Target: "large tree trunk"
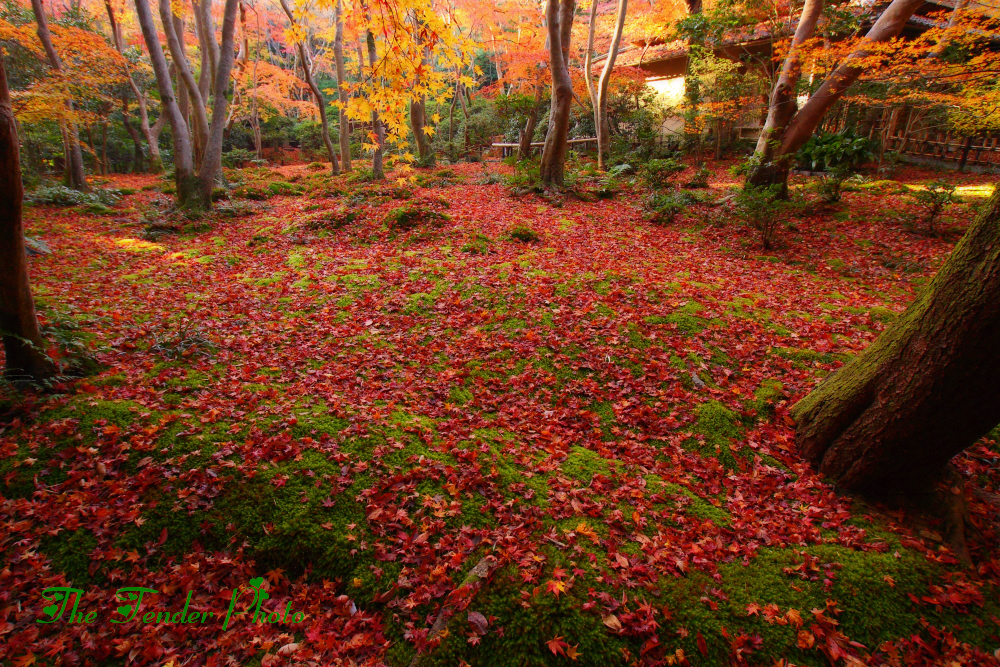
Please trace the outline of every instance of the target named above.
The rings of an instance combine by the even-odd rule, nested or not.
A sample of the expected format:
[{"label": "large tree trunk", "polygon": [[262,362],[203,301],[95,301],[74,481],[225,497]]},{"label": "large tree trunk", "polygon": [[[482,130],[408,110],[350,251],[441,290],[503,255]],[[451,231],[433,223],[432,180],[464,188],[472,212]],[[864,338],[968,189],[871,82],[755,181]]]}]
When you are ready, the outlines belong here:
[{"label": "large tree trunk", "polygon": [[[794,81],[797,81],[798,53],[794,48],[788,57],[794,60],[790,66],[788,60],[772,96],[771,107],[778,116],[771,125],[774,129],[763,133],[758,143],[757,166],[748,176],[747,184],[755,186],[781,185],[783,197],[787,190],[787,178],[793,157],[819,126],[825,114],[842,96],[863,70],[863,62],[870,54],[866,45],[888,41],[898,36],[909,18],[925,0],[893,0],[869,31],[856,51],[838,65],[801,109],[795,112]],[[800,27],[810,19],[805,10],[816,11],[811,5],[818,0],[809,0],[804,7]],[[776,131],[784,114],[789,116],[782,132]],[[791,86],[785,78],[786,69],[794,73],[794,80]]]},{"label": "large tree trunk", "polygon": [[569,71],[569,50],[575,6],[575,0],[549,0],[546,10],[552,90],[549,122],[540,167],[541,180],[543,184],[562,186],[564,181],[565,163],[568,147],[568,134],[571,106],[573,99],[572,83]]},{"label": "large tree trunk", "polygon": [[947,461],[1000,423],[1000,329],[1000,186],[925,291],[877,340],[793,407],[791,413],[797,424],[797,442],[804,456],[815,463],[821,473],[848,488],[875,491],[921,487],[942,473]]},{"label": "large tree trunk", "polygon": [[[69,121],[64,130],[67,138],[66,151],[66,157],[68,183],[72,188],[86,192],[89,188],[86,178],[78,128],[74,121]],[[57,72],[62,70],[62,62],[54,48],[47,22],[42,0],[32,0],[31,4],[37,23],[37,34],[43,46],[52,69]],[[71,112],[73,108],[73,100],[66,100],[65,104]]]},{"label": "large tree trunk", "polygon": [[0,52],[0,273],[0,326],[6,358],[5,378],[17,384],[39,383],[55,374],[55,365],[44,352],[44,344],[39,328],[29,282],[28,265],[22,226],[22,203],[23,193],[16,122],[12,109],[2,52]]},{"label": "large tree trunk", "polygon": [[[225,0],[222,31],[222,42],[218,62],[218,69],[213,78],[214,82],[212,119],[204,154],[199,173],[200,199],[198,206],[207,209],[211,207],[212,193],[216,178],[221,169],[222,147],[227,115],[228,95],[231,79],[231,73],[235,57],[234,44],[236,18],[239,0]],[[214,34],[211,39],[214,43]]]},{"label": "large tree trunk", "polygon": [[[371,119],[376,145],[372,158],[372,170],[373,178],[380,180],[384,178],[383,157],[383,144],[385,140],[385,130],[379,118],[378,112],[373,109],[371,115]],[[369,64],[373,78],[377,75],[376,69],[377,63],[377,56],[375,39],[373,33],[369,30],[366,36]]]},{"label": "large tree trunk", "polygon": [[596,11],[597,1],[593,2],[591,13],[591,24],[588,39],[588,46],[585,67],[585,75],[594,113],[596,135],[598,147],[598,169],[605,172],[610,154],[610,126],[608,116],[608,104],[610,77],[618,54],[627,12],[627,0],[619,0],[617,9],[615,29],[605,63],[596,86],[593,81],[591,72],[593,48],[595,33]]},{"label": "large tree trunk", "polygon": [[[314,79],[312,71],[312,62],[304,42],[308,37],[304,36],[296,44],[306,81],[316,102],[321,122],[321,135],[331,163],[331,175],[339,175],[340,169],[336,151],[330,137],[328,120],[326,110],[326,101]],[[287,0],[280,0],[280,3],[293,29],[296,25],[294,17]]]},{"label": "large tree trunk", "polygon": [[335,11],[336,26],[335,31],[334,54],[337,77],[337,87],[339,102],[339,138],[342,169],[347,172],[352,171],[350,149],[350,135],[349,120],[346,114],[348,102],[348,96],[346,88],[346,72],[343,53],[343,25],[341,0],[336,0]]},{"label": "large tree trunk", "polygon": [[191,141],[191,134],[174,93],[172,79],[147,0],[134,0],[137,17],[150,57],[151,63],[157,83],[163,114],[171,125],[174,153],[174,161],[178,206],[183,208],[190,206],[198,201],[197,186],[197,178],[195,174]]}]

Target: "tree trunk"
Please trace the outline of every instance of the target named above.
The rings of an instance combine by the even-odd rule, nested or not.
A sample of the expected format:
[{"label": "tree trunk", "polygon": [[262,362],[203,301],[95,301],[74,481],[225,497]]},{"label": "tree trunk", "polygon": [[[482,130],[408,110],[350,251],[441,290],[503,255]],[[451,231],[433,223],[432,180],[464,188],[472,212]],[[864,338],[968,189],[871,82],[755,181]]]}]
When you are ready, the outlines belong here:
[{"label": "tree trunk", "polygon": [[218,62],[218,69],[213,78],[214,82],[212,119],[204,154],[199,173],[200,200],[197,205],[203,209],[211,208],[212,196],[216,178],[221,169],[222,147],[226,122],[228,100],[227,96],[231,80],[231,73],[235,57],[234,46],[236,18],[239,0],[226,0],[224,8],[221,49]]},{"label": "tree trunk", "polygon": [[[755,158],[758,165],[748,176],[747,183],[756,186],[781,185],[783,196],[787,196],[787,176],[793,156],[816,130],[828,110],[841,98],[848,88],[861,74],[864,60],[869,54],[866,44],[885,42],[898,36],[909,18],[925,0],[892,0],[871,28],[856,51],[839,64],[799,111],[795,111],[795,82],[798,77],[798,51],[793,47],[772,96],[770,109],[774,110],[776,117],[772,123],[771,113],[760,138]],[[806,29],[814,11],[817,19],[821,9],[814,8],[812,4],[819,4],[821,0],[807,0],[793,46],[798,41],[799,29]],[[808,34],[814,30],[814,23]]]},{"label": "tree trunk", "polygon": [[56,371],[54,363],[44,352],[44,343],[40,332],[29,282],[28,267],[22,224],[22,204],[23,192],[19,154],[19,141],[7,83],[4,59],[0,51],[0,272],[0,326],[6,358],[5,377],[16,384],[38,383],[54,375]]},{"label": "tree trunk", "polygon": [[134,0],[137,18],[149,53],[151,63],[157,83],[163,114],[171,125],[174,151],[174,161],[178,206],[184,208],[197,201],[197,179],[195,175],[190,131],[174,93],[172,79],[147,0]]},{"label": "tree trunk", "polygon": [[189,99],[194,118],[194,132],[192,137],[194,144],[198,149],[195,153],[195,163],[200,163],[200,158],[205,149],[208,140],[209,128],[206,110],[206,104],[188,63],[183,42],[183,31],[177,27],[174,21],[175,17],[171,0],[159,0],[159,8],[161,19],[169,50],[180,81]]},{"label": "tree trunk", "polygon": [[[603,171],[607,170],[607,162],[610,157],[610,126],[608,116],[608,104],[610,77],[617,57],[623,32],[627,10],[627,0],[619,0],[616,17],[616,25],[609,51],[597,85],[596,90],[591,90],[593,86],[589,65],[586,69],[586,75],[594,109],[596,135],[598,147],[598,170]],[[592,42],[587,54],[592,53]]]},{"label": "tree trunk", "polygon": [[[72,188],[83,191],[90,190],[86,178],[78,128],[75,122],[71,120],[66,125],[65,129],[67,141],[66,147],[67,181]],[[54,48],[47,22],[42,0],[31,0],[32,7],[37,23],[37,34],[43,46],[52,69],[57,72],[62,70],[61,60]],[[68,99],[64,102],[71,113],[73,109],[73,101]]]},{"label": "tree trunk", "polygon": [[1000,355],[995,354],[1000,341],[1000,235],[1000,186],[927,288],[877,340],[793,407],[791,413],[797,424],[797,441],[802,454],[817,465],[818,471],[847,488],[873,491],[920,488],[940,475],[949,459],[968,447],[1000,422]]},{"label": "tree trunk", "polygon": [[571,106],[573,99],[572,83],[569,71],[569,50],[575,4],[575,0],[550,0],[546,8],[546,13],[549,47],[549,56],[552,84],[549,124],[543,149],[540,167],[541,180],[543,184],[560,186],[564,184],[565,163],[568,147],[568,134]]},{"label": "tree trunk", "polygon": [[419,166],[427,167],[434,166],[434,158],[430,147],[430,143],[424,129],[426,125],[425,98],[422,97],[418,100],[411,100],[409,112],[411,125],[417,147]]},{"label": "tree trunk", "polygon": [[349,120],[346,114],[346,109],[349,101],[346,87],[346,72],[343,53],[343,25],[341,0],[336,0],[335,11],[335,19],[336,23],[334,49],[334,54],[337,77],[337,87],[339,103],[339,136],[341,163],[343,171],[347,172],[352,171],[350,149],[350,133]]},{"label": "tree trunk", "polygon": [[535,102],[528,117],[518,148],[518,160],[522,161],[530,159],[531,153],[531,146],[541,109],[541,103],[544,90],[544,85],[540,82],[536,82],[535,95]]},{"label": "tree trunk", "polygon": [[[330,137],[328,120],[326,110],[326,100],[315,82],[312,72],[312,63],[304,43],[305,35],[303,40],[299,40],[296,45],[302,65],[306,81],[316,102],[321,122],[321,135],[331,163],[331,175],[339,175],[340,169],[336,151]],[[293,29],[296,24],[291,9],[286,0],[279,1]]]},{"label": "tree trunk", "polygon": [[[379,118],[378,112],[373,108],[371,115],[372,128],[375,135],[376,146],[372,158],[372,170],[373,178],[380,180],[384,178],[383,157],[383,145],[385,138],[385,130]],[[366,37],[369,63],[373,78],[376,75],[377,56],[375,39],[372,32],[368,31]]]}]

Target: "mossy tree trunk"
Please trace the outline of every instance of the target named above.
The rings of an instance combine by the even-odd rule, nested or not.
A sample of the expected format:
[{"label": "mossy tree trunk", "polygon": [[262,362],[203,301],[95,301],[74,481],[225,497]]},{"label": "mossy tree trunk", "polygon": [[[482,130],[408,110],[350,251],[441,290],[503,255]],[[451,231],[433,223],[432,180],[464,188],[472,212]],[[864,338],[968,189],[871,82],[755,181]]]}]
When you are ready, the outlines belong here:
[{"label": "mossy tree trunk", "polygon": [[949,459],[971,445],[1000,422],[1000,298],[1000,191],[999,187],[928,287],[876,341],[792,408],[792,415],[797,424],[797,441],[802,454],[817,465],[818,470],[846,488],[870,491],[918,489],[941,475]]},{"label": "mossy tree trunk", "polygon": [[16,123],[12,109],[2,52],[0,52],[0,272],[0,323],[6,359],[5,375],[10,381],[19,384],[43,381],[56,373],[55,365],[43,350],[43,343],[37,319],[28,276],[28,263],[22,227],[22,202],[23,194]]}]

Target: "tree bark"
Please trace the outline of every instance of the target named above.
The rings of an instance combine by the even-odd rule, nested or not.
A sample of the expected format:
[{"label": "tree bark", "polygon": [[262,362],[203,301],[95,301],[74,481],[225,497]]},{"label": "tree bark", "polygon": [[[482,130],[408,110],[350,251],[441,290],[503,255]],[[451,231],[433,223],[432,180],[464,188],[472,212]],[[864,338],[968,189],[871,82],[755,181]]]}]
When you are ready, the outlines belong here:
[{"label": "tree bark", "polygon": [[[64,129],[67,135],[66,158],[68,182],[73,189],[84,191],[90,190],[86,178],[78,128],[75,122],[70,120]],[[31,0],[32,7],[36,20],[38,37],[43,46],[52,69],[57,72],[62,71],[62,62],[54,48],[42,0]],[[73,107],[73,100],[66,100],[66,106],[72,113]]]},{"label": "tree bark", "polygon": [[[183,85],[193,111],[194,121],[194,133],[192,137],[196,146],[203,152],[208,140],[209,128],[205,100],[194,77],[187,59],[182,39],[184,33],[178,29],[174,22],[174,16],[171,0],[159,0],[159,8],[161,19],[169,50],[180,81],[179,85]],[[200,155],[195,154],[195,163],[201,163]]]},{"label": "tree bark", "polygon": [[907,490],[922,487],[942,474],[949,459],[968,447],[1000,422],[1000,355],[995,354],[1000,342],[1000,249],[1000,186],[927,288],[877,340],[793,407],[791,414],[797,424],[796,438],[802,454],[816,465],[819,471],[847,488],[866,491]]},{"label": "tree bark", "polygon": [[604,172],[607,168],[607,162],[610,157],[610,126],[608,116],[608,104],[610,77],[618,54],[627,12],[627,0],[619,0],[617,9],[615,30],[605,63],[596,86],[594,84],[591,73],[597,4],[596,0],[592,4],[590,19],[591,23],[588,39],[588,46],[585,67],[585,75],[594,113],[596,135],[598,147],[598,169]]},{"label": "tree bark", "polygon": [[55,363],[44,353],[44,343],[40,332],[29,282],[28,263],[22,225],[22,209],[23,189],[21,175],[17,129],[7,83],[4,59],[0,51],[0,272],[0,326],[6,358],[5,377],[17,385],[42,382],[56,373]]},{"label": "tree bark", "polygon": [[[409,111],[409,118],[417,150],[419,166],[425,167],[434,166],[434,158],[427,133],[425,132],[426,122],[426,100],[424,96],[410,100]],[[414,38],[418,45],[421,44],[420,33],[421,26],[418,19],[413,15],[412,19],[414,27]],[[422,66],[427,64],[427,50],[422,48]]]},{"label": "tree bark", "polygon": [[540,167],[541,180],[543,184],[560,186],[564,184],[565,164],[568,147],[568,134],[571,106],[573,99],[572,83],[569,71],[569,51],[575,5],[575,0],[549,0],[546,10],[552,90],[549,122]]},{"label": "tree bark", "polygon": [[531,146],[536,128],[539,115],[541,111],[541,105],[544,89],[544,85],[538,80],[535,90],[535,102],[529,114],[518,148],[518,160],[522,161],[530,159],[531,153]]},{"label": "tree bark", "polygon": [[172,79],[147,0],[134,0],[137,17],[150,57],[151,63],[157,83],[163,114],[170,124],[173,138],[175,177],[176,182],[178,206],[184,208],[197,201],[197,179],[195,175],[190,131],[174,93]]},{"label": "tree bark", "polygon": [[[870,54],[865,44],[884,42],[897,37],[914,11],[923,4],[924,0],[892,0],[869,31],[856,51],[841,62],[799,111],[795,110],[794,87],[785,76],[785,67],[775,88],[770,107],[777,115],[770,131],[763,132],[758,143],[757,166],[748,176],[747,183],[756,186],[781,185],[783,196],[787,196],[787,178],[793,156],[817,129],[826,113],[841,97],[862,72],[861,62]],[[794,49],[785,63],[791,74],[798,69],[798,52]],[[808,0],[800,24],[800,29],[809,17],[805,13],[816,0]],[[780,123],[786,114],[788,118],[784,126]]]},{"label": "tree bark", "polygon": [[344,63],[343,48],[343,25],[341,0],[336,0],[335,9],[335,19],[336,23],[334,49],[334,54],[337,77],[337,88],[339,103],[339,136],[341,163],[343,171],[347,172],[352,171],[350,149],[350,133],[349,120],[346,114],[346,109],[349,101],[347,91],[345,86],[347,77]]},{"label": "tree bark", "polygon": [[235,57],[234,47],[236,18],[239,0],[226,0],[224,8],[221,48],[218,63],[218,69],[213,78],[214,82],[212,119],[204,154],[199,173],[200,200],[197,205],[206,209],[211,208],[212,194],[216,178],[221,169],[222,147],[226,123],[228,100],[227,96],[231,80],[231,73]]},{"label": "tree bark", "polygon": [[[372,128],[375,135],[376,146],[372,158],[372,170],[373,178],[380,180],[384,178],[383,155],[383,145],[385,138],[385,130],[379,118],[378,112],[373,109],[371,115]],[[377,57],[375,38],[373,34],[369,29],[366,36],[369,63],[373,79],[376,75]]]},{"label": "tree bark", "polygon": [[[316,102],[321,122],[321,135],[331,163],[331,175],[339,175],[340,169],[336,151],[330,137],[328,120],[326,110],[326,101],[316,83],[312,73],[312,63],[303,40],[298,40],[296,45],[302,65],[306,81]],[[296,24],[291,9],[286,0],[279,1],[293,29]]]}]

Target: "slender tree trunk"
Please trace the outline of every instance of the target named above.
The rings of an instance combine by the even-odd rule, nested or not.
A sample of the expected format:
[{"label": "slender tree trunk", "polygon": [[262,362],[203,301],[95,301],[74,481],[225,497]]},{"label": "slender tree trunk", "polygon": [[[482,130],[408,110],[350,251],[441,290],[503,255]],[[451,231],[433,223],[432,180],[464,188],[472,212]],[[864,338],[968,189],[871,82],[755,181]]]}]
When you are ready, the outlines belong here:
[{"label": "slender tree trunk", "polygon": [[[607,168],[607,162],[610,157],[610,125],[608,115],[608,103],[610,78],[620,47],[627,11],[627,0],[619,0],[616,17],[616,25],[609,51],[597,85],[596,132],[598,147],[598,169],[604,172]],[[590,73],[588,69],[587,74],[588,82],[590,79]]]},{"label": "slender tree trunk", "polygon": [[134,174],[143,172],[143,160],[142,141],[140,132],[132,125],[128,108],[128,100],[126,96],[122,96],[122,105],[123,125],[133,142],[134,148],[134,158],[132,170]]},{"label": "slender tree trunk", "polygon": [[[816,130],[828,110],[841,98],[848,88],[862,73],[864,59],[869,55],[868,44],[888,41],[899,35],[911,15],[922,4],[924,0],[892,0],[869,31],[856,51],[838,65],[800,110],[795,111],[794,84],[778,95],[786,74],[784,69],[772,96],[771,109],[782,108],[780,120],[788,113],[788,120],[782,132],[776,131],[781,122],[772,123],[774,130],[762,135],[756,156],[759,166],[748,175],[747,183],[756,186],[781,185],[785,197],[787,192],[787,178],[793,156]],[[809,19],[805,12],[815,0],[808,0],[799,27]],[[792,67],[797,71],[797,52],[794,48],[789,58],[795,57]],[[780,101],[787,100],[787,105]]]},{"label": "slender tree trunk", "polygon": [[200,163],[200,155],[205,149],[209,132],[206,104],[189,65],[182,40],[184,32],[175,24],[173,9],[171,0],[159,0],[159,7],[161,20],[167,40],[167,45],[170,52],[180,80],[179,84],[184,86],[194,117],[194,133],[192,137],[195,145],[198,149],[195,154],[195,162]]},{"label": "slender tree trunk", "polygon": [[44,342],[40,332],[29,282],[28,263],[22,225],[22,204],[23,194],[16,123],[11,105],[3,56],[0,51],[0,332],[2,336],[6,359],[5,378],[17,384],[38,383],[54,375],[56,371],[54,363],[44,352]]},{"label": "slender tree trunk", "polygon": [[552,90],[549,122],[540,167],[541,180],[543,184],[560,186],[564,183],[565,162],[568,149],[568,136],[570,113],[573,96],[572,82],[568,68],[570,39],[572,31],[572,22],[575,9],[575,0],[549,0],[546,10]]},{"label": "slender tree trunk", "polygon": [[422,96],[420,99],[411,101],[410,106],[409,113],[411,125],[417,147],[419,161],[419,165],[427,167],[434,165],[434,160],[429,141],[424,129],[426,125],[426,100]]},{"label": "slender tree trunk", "polygon": [[[328,120],[326,110],[326,101],[317,85],[313,76],[311,59],[304,41],[308,36],[296,42],[297,50],[301,61],[306,81],[316,102],[321,122],[321,135],[331,163],[331,169],[332,175],[338,175],[340,171],[336,150],[330,137]],[[296,24],[295,19],[287,0],[280,0],[280,4],[292,27],[295,28]]]},{"label": "slender tree trunk", "polygon": [[162,115],[166,117],[170,123],[173,137],[175,175],[178,205],[183,208],[198,202],[197,179],[195,173],[190,131],[174,93],[172,79],[147,0],[134,0],[137,17],[150,57],[160,96]]},{"label": "slender tree trunk", "polygon": [[[78,128],[75,121],[70,120],[66,125],[64,129],[67,141],[65,156],[67,167],[68,183],[72,188],[83,191],[90,190],[86,178]],[[45,11],[41,0],[31,0],[32,7],[37,23],[37,34],[43,46],[52,69],[57,72],[62,71],[62,62],[54,48],[47,22]],[[66,100],[65,105],[72,113],[73,107],[73,100]]]},{"label": "slender tree trunk", "polygon": [[529,114],[518,148],[518,160],[526,160],[530,159],[531,153],[531,146],[541,110],[541,106],[544,89],[542,82],[538,81],[535,88],[535,102]]},{"label": "slender tree trunk", "polygon": [[995,354],[1000,344],[1000,227],[1000,186],[927,288],[877,340],[793,407],[792,415],[797,424],[797,440],[801,453],[816,464],[820,472],[846,487],[863,490],[905,489],[922,486],[942,473],[947,461],[1000,423],[1000,355]]},{"label": "slender tree trunk", "polygon": [[231,80],[231,73],[235,57],[234,46],[236,16],[240,0],[226,0],[222,28],[222,41],[218,65],[218,70],[213,78],[215,83],[212,99],[213,103],[212,120],[204,155],[199,173],[200,185],[200,206],[207,209],[211,207],[212,193],[217,176],[221,169],[222,147],[226,122],[228,100],[227,96]]},{"label": "slender tree trunk", "polygon": [[347,75],[344,63],[343,48],[343,25],[341,0],[336,0],[335,11],[335,19],[336,23],[334,49],[334,54],[337,77],[337,89],[339,101],[339,138],[342,169],[347,172],[352,171],[350,149],[350,133],[349,120],[346,114],[346,109],[349,101],[346,86]]},{"label": "slender tree trunk", "polygon": [[[419,166],[433,166],[434,160],[426,130],[426,100],[424,96],[418,98],[412,99],[409,106],[409,118],[417,150]],[[421,26],[416,17],[412,17],[416,42],[421,43],[419,35]],[[428,62],[427,51],[423,48],[421,65],[426,66]]]},{"label": "slender tree trunk", "polygon": [[[385,138],[385,130],[379,118],[378,112],[373,109],[371,116],[373,131],[375,133],[377,146],[373,152],[372,161],[372,171],[374,179],[384,179],[383,154],[383,146]],[[368,31],[366,37],[369,63],[373,79],[376,75],[377,57],[375,38],[372,32]]]}]

